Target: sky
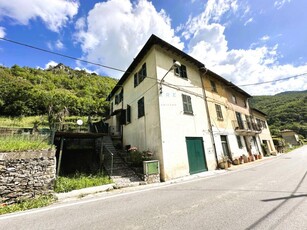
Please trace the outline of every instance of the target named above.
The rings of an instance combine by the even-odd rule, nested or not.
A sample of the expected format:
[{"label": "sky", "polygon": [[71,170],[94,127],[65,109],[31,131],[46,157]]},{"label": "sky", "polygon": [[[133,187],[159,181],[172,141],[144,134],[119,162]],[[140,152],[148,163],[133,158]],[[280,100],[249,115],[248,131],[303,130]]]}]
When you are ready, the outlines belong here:
[{"label": "sky", "polygon": [[[259,0],[255,1],[241,0],[151,0],[109,0],[105,1],[83,0],[0,0],[0,38],[7,39],[76,58],[125,71],[151,35],[154,34],[205,64],[206,67],[228,80],[239,86],[251,95],[272,95],[286,91],[296,91],[307,90],[307,15],[305,11],[307,7],[307,0]],[[124,73],[110,69],[36,50],[0,39],[0,65],[8,67],[15,65],[37,68],[47,68],[58,63],[62,63],[75,69],[82,69],[102,75],[120,78]]]}]

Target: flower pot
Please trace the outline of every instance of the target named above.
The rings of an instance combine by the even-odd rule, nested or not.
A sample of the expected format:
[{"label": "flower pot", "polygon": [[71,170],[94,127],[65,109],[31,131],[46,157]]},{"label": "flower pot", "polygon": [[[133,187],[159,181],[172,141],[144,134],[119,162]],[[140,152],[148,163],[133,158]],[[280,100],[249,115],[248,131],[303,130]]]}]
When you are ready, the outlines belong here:
[{"label": "flower pot", "polygon": [[220,169],[227,169],[228,167],[228,163],[226,162],[219,162],[218,165]]}]

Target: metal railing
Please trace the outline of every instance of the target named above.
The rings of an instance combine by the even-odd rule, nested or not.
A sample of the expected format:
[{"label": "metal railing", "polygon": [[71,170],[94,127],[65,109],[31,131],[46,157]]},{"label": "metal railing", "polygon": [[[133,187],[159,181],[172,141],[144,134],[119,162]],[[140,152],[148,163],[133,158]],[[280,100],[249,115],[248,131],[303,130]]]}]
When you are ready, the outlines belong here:
[{"label": "metal railing", "polygon": [[260,132],[262,130],[262,126],[254,122],[244,121],[233,120],[232,122],[234,129],[238,131],[238,130],[251,131]]},{"label": "metal railing", "polygon": [[109,173],[110,178],[113,174],[113,169],[114,157],[114,153],[112,151],[111,152],[107,146],[103,145],[102,149],[103,157],[103,163],[106,169]]}]

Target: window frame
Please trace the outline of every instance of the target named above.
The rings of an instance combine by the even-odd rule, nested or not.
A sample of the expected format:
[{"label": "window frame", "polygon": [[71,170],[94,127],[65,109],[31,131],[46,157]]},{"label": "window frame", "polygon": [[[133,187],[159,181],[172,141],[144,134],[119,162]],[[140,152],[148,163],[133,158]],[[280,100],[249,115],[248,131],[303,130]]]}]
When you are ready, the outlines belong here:
[{"label": "window frame", "polygon": [[110,115],[112,115],[114,107],[114,105],[112,101],[110,104]]},{"label": "window frame", "polygon": [[232,102],[235,104],[239,104],[237,103],[237,99],[236,95],[232,94]]},{"label": "window frame", "polygon": [[243,147],[243,143],[241,137],[242,136],[236,135],[237,143],[239,148],[242,149]]},{"label": "window frame", "polygon": [[134,75],[134,88],[138,86],[146,77],[147,76],[147,72],[146,61],[141,67]]},{"label": "window frame", "polygon": [[217,88],[216,83],[212,80],[210,80],[211,90],[213,92],[217,93]]},{"label": "window frame", "polygon": [[182,94],[183,110],[184,114],[193,115],[193,111],[192,102],[191,96],[184,94]]},{"label": "window frame", "polygon": [[221,120],[220,121],[224,120],[223,116],[222,109],[221,105],[215,104],[215,107],[217,116],[217,120]]},{"label": "window frame", "polygon": [[126,115],[126,124],[132,123],[131,122],[131,106],[127,104]]},{"label": "window frame", "polygon": [[145,116],[145,108],[144,97],[143,97],[139,99],[138,102],[138,118],[140,118],[144,116]]},{"label": "window frame", "polygon": [[[178,67],[174,68],[174,75],[175,75],[183,79],[188,79],[187,70],[186,66],[182,64],[180,65],[182,66],[176,66]],[[177,62],[175,61],[177,60],[173,60],[173,63]]]}]

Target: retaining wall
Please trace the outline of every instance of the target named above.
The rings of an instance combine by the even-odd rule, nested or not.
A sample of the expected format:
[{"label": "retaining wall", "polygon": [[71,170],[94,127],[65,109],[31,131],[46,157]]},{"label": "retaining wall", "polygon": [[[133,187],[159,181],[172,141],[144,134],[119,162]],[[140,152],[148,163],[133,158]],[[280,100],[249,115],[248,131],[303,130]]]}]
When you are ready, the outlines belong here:
[{"label": "retaining wall", "polygon": [[41,150],[43,151],[34,151],[14,152],[0,153],[0,204],[11,204],[23,199],[31,198],[37,195],[45,195],[53,193],[55,177],[56,175],[56,164],[55,151]]}]

